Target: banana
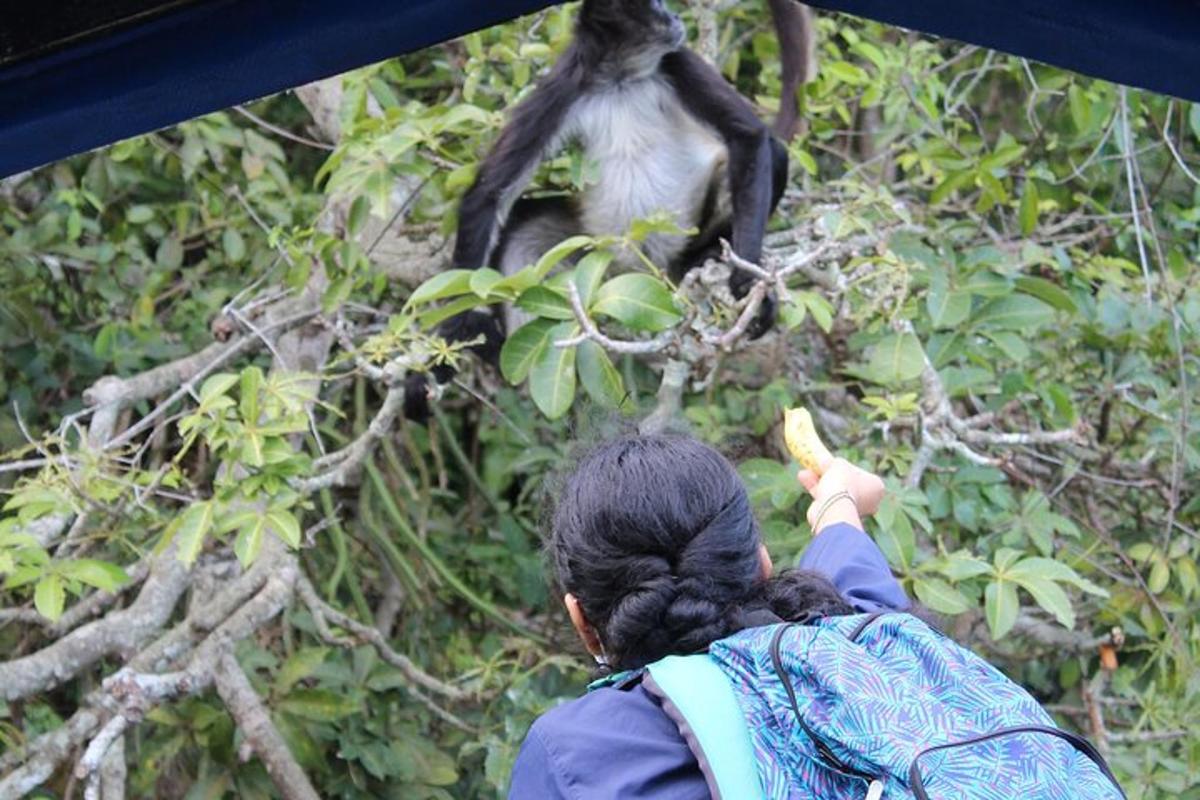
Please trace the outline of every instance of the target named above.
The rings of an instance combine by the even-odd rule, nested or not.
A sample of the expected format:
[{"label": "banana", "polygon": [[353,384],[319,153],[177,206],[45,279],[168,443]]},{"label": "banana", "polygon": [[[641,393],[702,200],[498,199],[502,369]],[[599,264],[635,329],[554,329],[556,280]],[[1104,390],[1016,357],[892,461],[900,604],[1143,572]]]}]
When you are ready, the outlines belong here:
[{"label": "banana", "polygon": [[786,410],[785,414],[784,427],[785,442],[790,453],[807,469],[820,476],[822,472],[822,467],[834,458],[817,433],[810,412],[804,407]]}]

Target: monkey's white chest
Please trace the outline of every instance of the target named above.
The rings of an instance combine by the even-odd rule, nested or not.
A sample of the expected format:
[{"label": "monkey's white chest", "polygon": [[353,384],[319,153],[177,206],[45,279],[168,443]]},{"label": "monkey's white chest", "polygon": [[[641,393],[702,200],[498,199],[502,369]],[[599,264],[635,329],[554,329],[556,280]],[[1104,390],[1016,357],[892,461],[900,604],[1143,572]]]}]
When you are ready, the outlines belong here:
[{"label": "monkey's white chest", "polygon": [[[578,102],[567,130],[581,141],[586,158],[595,165],[596,182],[587,186],[582,196],[582,221],[587,233],[594,235],[624,234],[633,221],[664,211],[672,216],[683,229],[699,225],[709,191],[729,157],[722,139],[683,109],[673,88],[660,79],[648,79],[594,94]],[[644,245],[649,257],[663,269],[686,245],[685,236],[652,235]]]}]

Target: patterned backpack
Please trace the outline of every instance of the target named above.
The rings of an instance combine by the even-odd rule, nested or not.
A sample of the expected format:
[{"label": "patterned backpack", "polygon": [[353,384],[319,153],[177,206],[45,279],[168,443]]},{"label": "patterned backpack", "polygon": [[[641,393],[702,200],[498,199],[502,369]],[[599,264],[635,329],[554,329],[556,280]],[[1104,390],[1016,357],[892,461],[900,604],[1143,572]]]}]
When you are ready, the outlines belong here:
[{"label": "patterned backpack", "polygon": [[641,683],[659,698],[697,757],[715,800],[882,800],[958,800],[1092,798],[1114,800],[1125,796],[1102,757],[1086,740],[1057,728],[1051,718],[1028,693],[980,658],[906,613],[830,617],[809,625],[777,624],[745,630],[711,645],[708,655],[671,656],[648,667]]}]

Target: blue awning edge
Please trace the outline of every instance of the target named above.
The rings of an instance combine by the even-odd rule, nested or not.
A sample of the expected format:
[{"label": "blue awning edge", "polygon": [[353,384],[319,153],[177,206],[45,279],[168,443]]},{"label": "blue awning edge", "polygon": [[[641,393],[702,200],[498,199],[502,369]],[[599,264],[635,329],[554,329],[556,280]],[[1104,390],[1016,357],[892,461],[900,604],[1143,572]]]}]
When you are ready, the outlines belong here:
[{"label": "blue awning edge", "polygon": [[[0,68],[0,178],[120,140],[437,43],[551,5],[546,0],[209,0],[116,32],[72,45],[49,55]],[[813,4],[1012,53],[1092,75],[1200,102],[1200,0],[812,0]]]}]

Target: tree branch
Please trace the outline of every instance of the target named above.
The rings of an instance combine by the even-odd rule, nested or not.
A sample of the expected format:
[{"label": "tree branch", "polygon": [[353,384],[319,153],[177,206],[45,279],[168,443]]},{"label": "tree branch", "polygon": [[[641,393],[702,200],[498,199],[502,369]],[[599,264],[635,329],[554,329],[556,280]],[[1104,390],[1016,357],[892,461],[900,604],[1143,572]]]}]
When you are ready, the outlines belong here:
[{"label": "tree branch", "polygon": [[278,730],[271,721],[269,713],[234,656],[227,652],[218,662],[215,683],[217,691],[254,753],[258,755],[275,785],[285,800],[320,800],[318,795],[303,770],[295,760]]}]

